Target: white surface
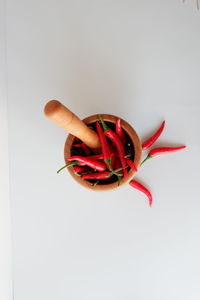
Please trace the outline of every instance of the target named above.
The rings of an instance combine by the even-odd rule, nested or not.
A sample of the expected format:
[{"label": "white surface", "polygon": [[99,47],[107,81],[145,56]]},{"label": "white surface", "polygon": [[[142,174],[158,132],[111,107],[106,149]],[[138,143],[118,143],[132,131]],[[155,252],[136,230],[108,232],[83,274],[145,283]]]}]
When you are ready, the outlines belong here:
[{"label": "white surface", "polygon": [[5,2],[0,0],[0,142],[1,140],[0,147],[0,299],[7,300],[12,300],[12,274],[11,263],[12,259],[11,252],[11,227],[10,210],[9,187],[9,171],[8,148],[8,139],[7,116],[6,89],[5,72],[5,18]]},{"label": "white surface", "polygon": [[[94,1],[43,1],[7,0],[7,27],[8,93],[10,148],[12,216],[14,243],[14,282],[15,300],[69,299],[74,300],[117,300],[127,299],[150,300],[200,300],[200,258],[199,177],[200,160],[199,155],[200,145],[199,124],[200,102],[200,13],[196,11],[194,1],[189,1],[184,5],[179,1],[156,0],[146,1]],[[164,156],[148,162],[139,172],[137,177],[149,187],[154,197],[153,208],[149,208],[143,195],[127,186],[115,192],[93,193],[77,185],[65,172],[57,176],[56,171],[63,163],[63,149],[66,133],[44,118],[43,107],[48,99],[60,99],[82,118],[92,114],[104,112],[119,115],[132,124],[142,139],[158,127],[162,120],[166,118],[166,129],[157,145],[189,145],[186,151]]]}]

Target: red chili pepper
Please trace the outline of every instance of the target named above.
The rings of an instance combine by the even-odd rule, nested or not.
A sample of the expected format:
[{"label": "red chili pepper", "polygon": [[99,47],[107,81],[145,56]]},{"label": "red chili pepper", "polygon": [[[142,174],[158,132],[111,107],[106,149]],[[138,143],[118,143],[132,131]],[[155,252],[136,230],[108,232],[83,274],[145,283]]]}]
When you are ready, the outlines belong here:
[{"label": "red chili pepper", "polygon": [[[99,154],[93,155],[88,156],[88,158],[100,160],[103,160],[104,158],[103,153]],[[115,158],[115,152],[111,152],[111,154],[112,168],[114,169],[115,160],[116,156]]]},{"label": "red chili pepper", "polygon": [[155,143],[155,142],[161,134],[163,130],[165,125],[165,121],[163,121],[160,127],[149,139],[145,141],[142,145],[143,150],[144,150],[148,149],[151,145]]},{"label": "red chili pepper", "polygon": [[77,156],[73,156],[66,159],[69,161],[78,161],[78,163],[83,163],[88,166],[96,170],[101,172],[105,171],[106,168],[106,164],[103,162],[97,160],[91,159],[87,157]]},{"label": "red chili pepper", "polygon": [[151,207],[153,199],[151,194],[149,190],[140,183],[139,182],[135,180],[131,180],[129,183],[132,187],[144,193],[148,197],[149,201],[149,204]]},{"label": "red chili pepper", "polygon": [[93,155],[88,156],[88,158],[100,160],[103,160],[104,158],[103,153],[99,154]]},{"label": "red chili pepper", "polygon": [[97,120],[96,122],[96,127],[99,137],[102,149],[103,157],[105,162],[108,166],[111,171],[112,169],[112,165],[111,152],[107,141],[103,131],[101,127],[101,126]]},{"label": "red chili pepper", "polygon": [[114,170],[115,164],[116,156],[114,152],[112,152],[111,155],[111,160],[112,170]]},{"label": "red chili pepper", "polygon": [[118,156],[117,158],[116,156],[115,166],[114,164],[114,169],[118,169],[121,168],[121,163]]},{"label": "red chili pepper", "polygon": [[166,153],[175,152],[180,150],[186,148],[186,146],[181,146],[179,147],[165,147],[155,148],[150,151],[146,158],[145,158],[141,164],[141,165],[147,160],[158,155]]},{"label": "red chili pepper", "polygon": [[128,157],[126,157],[126,162],[131,168],[132,169],[137,172],[138,171],[137,167],[136,167],[134,162]]},{"label": "red chili pepper", "polygon": [[82,148],[85,153],[87,156],[91,155],[91,150],[83,143],[79,143],[77,144],[73,144],[73,147],[77,147]]},{"label": "red chili pepper", "polygon": [[91,155],[91,151],[83,142],[82,144],[82,148],[85,153],[87,156]]},{"label": "red chili pepper", "polygon": [[91,173],[82,175],[81,178],[86,179],[99,179],[97,180],[103,179],[107,179],[111,177],[112,176],[112,172],[107,171],[103,172]]},{"label": "red chili pepper", "polygon": [[79,166],[83,166],[87,165],[83,162],[79,161],[75,161],[71,162],[72,163],[65,165],[68,167],[77,165]]},{"label": "red chili pepper", "polygon": [[[104,158],[102,153],[101,153],[99,154],[98,154],[87,156],[87,158],[98,160],[103,160],[103,158]],[[114,153],[110,154],[113,155],[113,154]],[[85,165],[84,163],[83,165]]]},{"label": "red chili pepper", "polygon": [[126,168],[126,162],[124,157],[125,155],[124,147],[120,139],[117,134],[108,127],[104,121],[101,115],[99,115],[99,118],[101,122],[104,132],[104,133],[113,143],[116,147],[117,148],[120,159],[122,165],[124,176],[124,178],[126,178],[128,174],[128,172]]},{"label": "red chili pepper", "polygon": [[87,166],[81,166],[75,165],[73,168],[75,173],[83,173],[88,171],[91,169]]},{"label": "red chili pepper", "polygon": [[[122,166],[121,167],[121,162],[118,156],[115,157],[114,168],[112,169],[116,170],[120,170]],[[118,185],[120,185],[122,178],[121,176],[118,176]]]},{"label": "red chili pepper", "polygon": [[121,119],[117,119],[116,124],[116,132],[120,138],[122,142],[123,143],[124,143],[126,139],[125,135],[121,126]]},{"label": "red chili pepper", "polygon": [[78,144],[73,144],[73,148],[74,147],[82,148],[82,143],[76,143]]},{"label": "red chili pepper", "polygon": [[111,129],[107,129],[109,130],[105,131],[105,135],[115,144],[118,151],[119,155],[123,170],[124,176],[124,178],[126,178],[128,174],[128,172],[126,168],[126,162],[124,157],[125,155],[124,148],[121,142],[121,141],[115,132],[114,133]]}]

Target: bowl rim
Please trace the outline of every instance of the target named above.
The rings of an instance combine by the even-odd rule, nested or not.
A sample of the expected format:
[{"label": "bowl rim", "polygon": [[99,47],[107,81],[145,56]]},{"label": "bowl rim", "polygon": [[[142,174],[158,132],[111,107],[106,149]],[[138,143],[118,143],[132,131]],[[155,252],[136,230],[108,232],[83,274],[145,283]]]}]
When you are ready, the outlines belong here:
[{"label": "bowl rim", "polygon": [[[94,186],[89,182],[83,179],[79,176],[75,175],[74,170],[73,172],[73,167],[66,168],[70,174],[76,182],[77,182],[84,187],[94,191],[105,191],[114,190],[123,186],[127,183],[133,178],[136,173],[137,172],[131,169],[130,169],[127,177],[122,179],[120,185],[118,185],[118,182],[111,183],[104,185],[98,185]],[[121,118],[121,126],[129,136],[133,144],[135,153],[134,158],[134,162],[137,168],[139,168],[141,162],[142,154],[142,146],[139,138],[136,132],[132,126],[123,119]],[[74,141],[75,136],[69,134],[66,140],[64,147],[64,159],[66,164],[68,163],[67,158],[71,156],[71,147]],[[82,121],[86,124],[88,125],[97,121],[99,118],[98,119],[99,114],[94,114],[83,119]],[[117,116],[108,114],[101,114],[104,120],[108,122],[115,123],[117,119],[120,119]]]}]

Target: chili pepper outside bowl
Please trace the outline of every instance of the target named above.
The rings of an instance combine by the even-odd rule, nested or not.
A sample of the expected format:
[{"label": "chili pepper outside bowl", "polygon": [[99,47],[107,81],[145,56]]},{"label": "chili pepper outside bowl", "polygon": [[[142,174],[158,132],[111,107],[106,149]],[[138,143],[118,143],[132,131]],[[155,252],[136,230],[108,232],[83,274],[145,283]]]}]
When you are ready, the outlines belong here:
[{"label": "chili pepper outside bowl", "polygon": [[[76,182],[87,188],[91,190],[98,191],[103,191],[114,190],[128,183],[134,176],[136,172],[134,170],[130,169],[127,177],[122,179],[120,185],[118,185],[118,181],[109,184],[93,185],[88,181],[83,179],[79,176],[77,176],[74,172],[73,167],[69,167],[68,170],[70,174]],[[124,120],[120,118],[121,120],[121,126],[125,132],[126,132],[130,139],[134,147],[134,162],[136,167],[139,168],[141,162],[142,152],[142,148],[140,140],[137,134],[133,128]],[[75,137],[71,134],[69,134],[66,140],[64,148],[64,158],[67,165],[68,161],[67,158],[71,156],[71,150]],[[114,124],[115,124],[118,118],[117,116],[106,114],[101,114],[105,122],[110,122]],[[87,117],[81,121],[88,125],[96,122],[99,118],[98,119],[98,114]]]}]

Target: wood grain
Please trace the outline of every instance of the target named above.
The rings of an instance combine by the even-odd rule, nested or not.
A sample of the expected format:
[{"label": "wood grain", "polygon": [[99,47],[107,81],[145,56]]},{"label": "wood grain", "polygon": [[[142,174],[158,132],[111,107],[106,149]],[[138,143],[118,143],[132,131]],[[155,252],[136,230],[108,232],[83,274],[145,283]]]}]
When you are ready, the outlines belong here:
[{"label": "wood grain", "polygon": [[61,103],[59,101],[55,100],[51,100],[45,105],[44,112],[47,118],[71,134],[77,137],[81,140],[89,147],[93,149],[98,149],[100,146],[100,142],[97,133],[91,129],[86,126],[85,123],[80,120],[77,116]]}]

